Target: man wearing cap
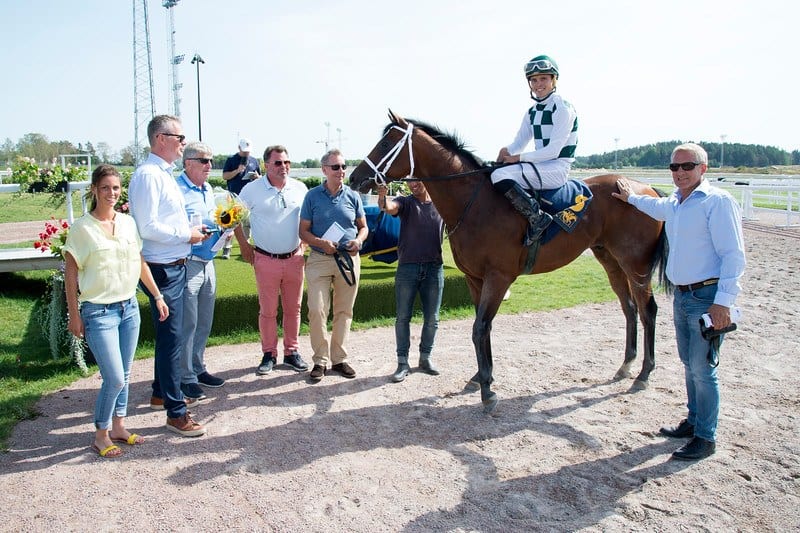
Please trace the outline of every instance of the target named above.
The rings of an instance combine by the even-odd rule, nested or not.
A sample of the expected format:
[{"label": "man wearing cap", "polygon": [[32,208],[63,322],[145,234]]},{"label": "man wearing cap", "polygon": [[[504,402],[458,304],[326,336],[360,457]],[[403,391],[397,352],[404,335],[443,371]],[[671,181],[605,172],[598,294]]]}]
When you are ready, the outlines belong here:
[{"label": "man wearing cap", "polygon": [[[252,145],[250,140],[246,138],[242,138],[238,144],[239,151],[227,159],[223,168],[222,178],[226,181],[229,192],[239,195],[245,184],[246,184],[260,176],[258,160],[250,155]],[[223,249],[222,259],[229,259],[232,244],[230,241]],[[249,239],[249,225],[243,228],[245,238]]]}]

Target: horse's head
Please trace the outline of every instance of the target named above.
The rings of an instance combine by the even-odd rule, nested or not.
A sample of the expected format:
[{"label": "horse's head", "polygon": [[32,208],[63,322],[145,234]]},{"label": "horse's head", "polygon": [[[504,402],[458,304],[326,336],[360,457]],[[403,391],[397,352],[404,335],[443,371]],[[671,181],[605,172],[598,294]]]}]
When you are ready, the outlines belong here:
[{"label": "horse's head", "polygon": [[411,136],[415,125],[389,110],[390,123],[384,129],[383,136],[362,162],[353,171],[350,176],[350,188],[365,193],[377,186],[386,183],[412,175],[414,164],[411,143]]}]

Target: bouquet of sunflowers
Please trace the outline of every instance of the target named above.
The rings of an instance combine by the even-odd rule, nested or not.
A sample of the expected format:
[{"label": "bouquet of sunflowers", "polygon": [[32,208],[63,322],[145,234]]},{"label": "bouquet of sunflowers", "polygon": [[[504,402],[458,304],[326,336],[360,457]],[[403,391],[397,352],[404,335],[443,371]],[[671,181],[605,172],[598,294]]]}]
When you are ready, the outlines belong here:
[{"label": "bouquet of sunflowers", "polygon": [[214,215],[214,220],[217,225],[224,230],[233,229],[244,222],[248,220],[249,215],[249,211],[235,193],[227,193],[224,197],[218,198],[216,202],[217,206]]}]

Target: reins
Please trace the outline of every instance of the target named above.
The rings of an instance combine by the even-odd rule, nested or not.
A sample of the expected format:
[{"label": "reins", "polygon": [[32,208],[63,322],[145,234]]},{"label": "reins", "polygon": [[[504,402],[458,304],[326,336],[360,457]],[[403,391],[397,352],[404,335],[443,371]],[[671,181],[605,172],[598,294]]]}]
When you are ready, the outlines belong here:
[{"label": "reins", "polygon": [[[384,156],[378,163],[373,163],[368,156],[364,160],[375,174],[369,179],[379,186],[387,186],[386,175],[404,146],[408,145],[409,163],[410,171],[408,176],[397,181],[409,182],[414,181],[427,182],[451,180],[481,174],[490,174],[496,169],[517,163],[510,163],[488,164],[477,169],[443,176],[425,177],[414,177],[414,163],[412,139],[414,124],[409,122],[408,127],[404,129],[397,125],[393,125],[384,137],[394,128],[404,134],[401,138]],[[449,238],[459,227],[477,198],[479,191],[486,180],[480,180],[474,189],[465,207],[453,228],[446,231]]]}]

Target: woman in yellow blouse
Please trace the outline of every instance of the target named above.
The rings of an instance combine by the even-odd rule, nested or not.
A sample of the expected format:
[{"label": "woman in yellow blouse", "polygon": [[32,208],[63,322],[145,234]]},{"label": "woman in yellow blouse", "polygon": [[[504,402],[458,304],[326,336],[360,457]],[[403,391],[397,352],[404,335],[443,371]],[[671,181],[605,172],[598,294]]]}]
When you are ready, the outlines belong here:
[{"label": "woman in yellow blouse", "polygon": [[100,165],[93,171],[90,192],[92,199],[90,212],[80,218],[71,226],[64,249],[66,263],[65,284],[69,318],[68,329],[77,337],[84,336],[97,361],[103,381],[95,408],[94,420],[96,431],[92,448],[103,458],[119,457],[123,452],[114,442],[136,445],[145,443],[143,437],[129,432],[124,425],[127,408],[130,370],[138,340],[140,321],[138,304],[135,294],[139,279],[155,297],[161,321],[169,315],[168,309],[141,254],[142,243],[132,217],[114,210],[121,193],[121,181],[118,171],[111,165]]}]

